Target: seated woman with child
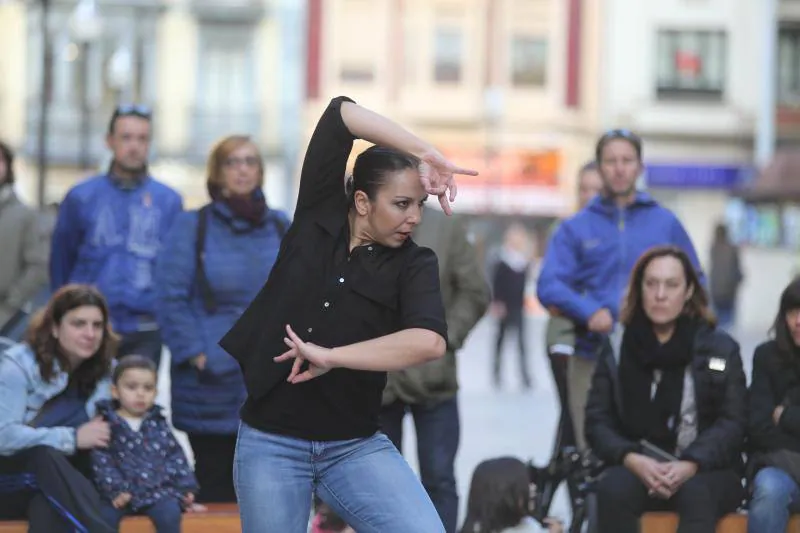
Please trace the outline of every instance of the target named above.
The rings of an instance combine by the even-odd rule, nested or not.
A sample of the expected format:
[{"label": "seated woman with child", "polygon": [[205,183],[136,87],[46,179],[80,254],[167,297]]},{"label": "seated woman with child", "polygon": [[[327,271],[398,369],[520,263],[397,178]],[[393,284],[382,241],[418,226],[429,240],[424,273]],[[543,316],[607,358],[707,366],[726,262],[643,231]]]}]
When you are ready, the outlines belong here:
[{"label": "seated woman with child", "polygon": [[109,424],[96,416],[95,403],[110,396],[109,374],[117,343],[109,322],[109,312],[103,296],[94,288],[82,285],[68,285],[56,292],[44,308],[31,321],[26,343],[18,344],[0,352],[0,489],[0,519],[28,519],[30,533],[51,533],[71,529],[96,533],[114,532],[100,514],[101,497],[87,478],[90,471],[87,451],[108,446],[110,435]]}]

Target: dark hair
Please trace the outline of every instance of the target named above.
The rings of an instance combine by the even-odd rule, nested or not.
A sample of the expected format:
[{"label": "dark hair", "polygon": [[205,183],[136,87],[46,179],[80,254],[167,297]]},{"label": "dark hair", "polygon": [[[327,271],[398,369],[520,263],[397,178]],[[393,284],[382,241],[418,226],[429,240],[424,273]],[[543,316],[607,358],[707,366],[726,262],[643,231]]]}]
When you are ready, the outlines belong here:
[{"label": "dark hair", "polygon": [[319,525],[321,530],[327,532],[336,533],[342,531],[349,526],[341,517],[337,515],[329,505],[324,502],[317,496],[315,496],[314,503],[314,509],[319,514],[321,519]]},{"label": "dark hair", "polygon": [[7,169],[6,170],[6,175],[3,183],[13,184],[15,180],[15,176],[13,168],[14,162],[14,153],[10,146],[4,142],[0,141],[0,155],[5,161]]},{"label": "dark hair", "polygon": [[716,318],[710,309],[708,297],[700,281],[697,273],[688,256],[681,248],[671,246],[656,246],[644,252],[637,261],[632,272],[620,316],[620,322],[626,326],[630,324],[633,318],[642,308],[642,288],[645,271],[653,260],[663,257],[672,257],[678,260],[682,266],[687,285],[693,289],[691,297],[687,302],[682,313],[692,317],[702,319],[710,325],[716,325]]},{"label": "dark hair", "polygon": [[800,309],[800,277],[797,277],[786,286],[781,295],[779,309],[774,322],[770,331],[774,335],[780,356],[787,362],[792,362],[799,347],[795,344],[788,326],[786,322],[786,314],[795,309]]},{"label": "dark hair", "polygon": [[638,160],[642,162],[643,150],[642,141],[640,137],[631,131],[626,129],[614,129],[608,131],[601,136],[596,145],[595,154],[595,159],[598,164],[602,161],[602,157],[604,149],[611,141],[620,139],[626,141],[632,145],[636,152]]},{"label": "dark hair", "polygon": [[114,134],[116,123],[120,118],[132,116],[140,118],[152,123],[152,111],[148,106],[133,104],[118,105],[114,111],[109,122],[108,132],[109,136]]},{"label": "dark hair", "polygon": [[729,238],[728,227],[724,222],[720,222],[715,226],[714,235],[714,243],[729,243]]},{"label": "dark hair", "polygon": [[370,200],[374,200],[377,193],[386,183],[391,173],[409,169],[417,169],[420,164],[420,159],[385,147],[374,145],[358,155],[355,162],[352,176],[348,179],[346,189],[350,206],[354,206],[354,196],[356,191],[363,191]]},{"label": "dark hair", "polygon": [[530,498],[530,483],[527,466],[521,460],[511,457],[500,457],[481,462],[474,470],[470,487],[466,517],[460,533],[499,533],[503,530],[517,526],[528,513],[528,505]]},{"label": "dark hair", "polygon": [[85,306],[97,307],[102,312],[104,329],[101,343],[96,353],[77,368],[70,370],[70,377],[77,385],[81,394],[91,394],[99,380],[107,376],[111,369],[111,363],[117,351],[118,338],[111,328],[108,309],[105,299],[97,289],[89,285],[71,284],[63,287],[54,294],[45,306],[33,316],[27,330],[26,339],[34,353],[43,380],[48,382],[54,377],[56,360],[63,371],[69,369],[69,363],[58,340],[53,334],[53,329],[60,324],[66,314],[74,309]]},{"label": "dark hair", "polygon": [[119,380],[127,370],[136,369],[146,370],[152,372],[157,379],[158,369],[154,361],[146,356],[136,354],[132,354],[121,357],[114,369],[112,377],[112,384],[117,385]]}]

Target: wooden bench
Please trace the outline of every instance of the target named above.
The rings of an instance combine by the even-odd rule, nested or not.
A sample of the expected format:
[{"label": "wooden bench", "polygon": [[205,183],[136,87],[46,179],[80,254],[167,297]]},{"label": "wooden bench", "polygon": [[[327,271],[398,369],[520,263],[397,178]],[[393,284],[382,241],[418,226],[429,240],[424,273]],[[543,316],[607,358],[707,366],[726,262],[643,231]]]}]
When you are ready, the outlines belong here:
[{"label": "wooden bench", "polygon": [[[183,515],[182,528],[182,533],[241,533],[241,526],[237,504],[207,504],[208,511],[201,513],[188,513]],[[120,533],[153,533],[156,531],[147,517],[141,516],[125,517],[120,528]],[[0,522],[0,533],[27,533],[27,523],[22,521],[14,522]]]},{"label": "wooden bench", "polygon": [[[667,512],[659,513],[654,512],[643,515],[641,522],[641,533],[675,533],[678,525],[678,518],[676,514]],[[747,533],[747,514],[729,514],[718,523],[717,529],[717,533]],[[793,516],[787,529],[787,533],[800,533],[800,516]]]}]

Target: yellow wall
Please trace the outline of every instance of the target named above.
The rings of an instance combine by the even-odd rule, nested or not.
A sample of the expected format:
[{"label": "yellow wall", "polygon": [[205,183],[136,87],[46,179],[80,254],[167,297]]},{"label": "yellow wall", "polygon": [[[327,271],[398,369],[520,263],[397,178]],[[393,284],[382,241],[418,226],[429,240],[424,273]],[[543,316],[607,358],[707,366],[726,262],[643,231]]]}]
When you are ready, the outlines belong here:
[{"label": "yellow wall", "polygon": [[25,8],[23,4],[14,2],[0,5],[0,70],[0,138],[15,146],[20,145],[24,139],[25,130],[26,88],[25,84],[26,78],[25,62],[26,58],[26,25]]}]

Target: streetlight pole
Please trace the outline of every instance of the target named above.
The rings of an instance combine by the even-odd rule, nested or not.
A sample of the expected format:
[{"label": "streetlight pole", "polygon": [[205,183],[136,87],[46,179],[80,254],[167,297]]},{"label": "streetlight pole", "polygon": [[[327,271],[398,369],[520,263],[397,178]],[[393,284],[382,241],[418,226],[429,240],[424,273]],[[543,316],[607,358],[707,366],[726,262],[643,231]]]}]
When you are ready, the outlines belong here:
[{"label": "streetlight pole", "polygon": [[776,107],[777,57],[778,28],[777,5],[777,0],[759,0],[762,7],[762,28],[761,59],[758,63],[762,65],[763,71],[761,76],[760,99],[758,109],[758,118],[755,145],[755,162],[758,168],[763,169],[771,160],[774,154],[776,141],[775,123]]},{"label": "streetlight pole", "polygon": [[99,37],[102,31],[102,25],[97,13],[96,0],[80,0],[75,8],[70,21],[72,36],[80,45],[81,77],[81,110],[80,133],[80,166],[85,169],[90,166],[91,152],[90,148],[91,136],[91,112],[89,88],[91,70],[90,57],[91,43]]},{"label": "streetlight pole", "polygon": [[40,33],[42,37],[42,71],[40,93],[40,103],[37,146],[37,203],[40,208],[44,207],[46,200],[47,172],[49,123],[49,112],[52,88],[52,73],[53,57],[50,27],[50,16],[51,0],[41,0],[40,27]]}]

